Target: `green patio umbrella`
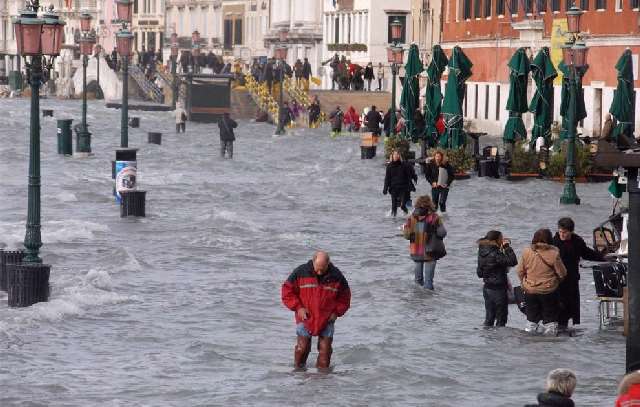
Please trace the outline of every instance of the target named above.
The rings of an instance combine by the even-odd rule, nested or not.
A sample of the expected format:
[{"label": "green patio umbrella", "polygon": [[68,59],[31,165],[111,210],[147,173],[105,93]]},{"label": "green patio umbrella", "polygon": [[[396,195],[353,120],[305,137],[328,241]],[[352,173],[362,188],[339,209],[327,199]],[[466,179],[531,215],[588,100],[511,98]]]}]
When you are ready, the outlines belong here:
[{"label": "green patio umbrella", "polygon": [[543,137],[545,141],[545,146],[549,146],[551,142],[551,125],[553,120],[554,94],[553,82],[557,76],[557,72],[552,63],[548,47],[543,47],[538,53],[531,64],[531,69],[532,77],[536,85],[536,92],[528,109],[534,114],[534,123],[533,127],[530,147],[535,149],[535,144],[538,137]]},{"label": "green patio umbrella", "polygon": [[415,135],[415,127],[414,116],[419,103],[419,75],[424,69],[422,62],[420,60],[418,46],[413,43],[410,47],[406,65],[405,66],[405,76],[401,95],[400,104],[401,113],[405,120],[405,127],[403,134],[405,138],[415,138],[422,135]]},{"label": "green patio umbrella", "polygon": [[635,115],[635,95],[633,73],[633,68],[631,51],[626,49],[614,67],[618,72],[617,78],[618,82],[617,87],[614,91],[614,97],[609,111],[618,122],[613,130],[612,135],[617,144],[621,135],[625,135],[631,140],[633,140]]},{"label": "green patio umbrella", "polygon": [[[559,63],[558,68],[563,73],[561,95],[560,114],[562,117],[562,122],[560,134],[561,140],[565,140],[568,136],[568,114],[570,90],[570,69],[563,61]],[[584,94],[582,86],[582,80],[581,77],[576,93],[577,97],[576,106],[576,125],[582,120],[587,117],[586,109],[584,99]]]},{"label": "green patio umbrella", "polygon": [[441,85],[440,83],[442,74],[448,63],[448,58],[439,45],[434,45],[432,49],[432,55],[431,60],[427,68],[428,80],[425,95],[424,115],[426,126],[426,135],[429,136],[433,134],[437,135],[437,131],[435,125],[441,113],[442,98]]},{"label": "green patio umbrella", "polygon": [[510,88],[506,107],[509,112],[509,118],[507,121],[503,135],[503,141],[506,143],[514,143],[520,139],[525,140],[527,136],[526,130],[522,118],[522,113],[528,112],[527,99],[527,87],[528,77],[530,70],[530,63],[525,48],[519,48],[514,54],[508,64],[510,71],[510,78],[509,76]]},{"label": "green patio umbrella", "polygon": [[458,148],[465,145],[466,139],[463,128],[463,118],[462,105],[465,95],[465,83],[472,73],[471,69],[473,64],[464,53],[460,47],[456,46],[452,51],[452,55],[448,62],[449,71],[442,108],[442,113],[444,117],[445,127],[445,132],[440,138],[440,146],[446,148]]}]

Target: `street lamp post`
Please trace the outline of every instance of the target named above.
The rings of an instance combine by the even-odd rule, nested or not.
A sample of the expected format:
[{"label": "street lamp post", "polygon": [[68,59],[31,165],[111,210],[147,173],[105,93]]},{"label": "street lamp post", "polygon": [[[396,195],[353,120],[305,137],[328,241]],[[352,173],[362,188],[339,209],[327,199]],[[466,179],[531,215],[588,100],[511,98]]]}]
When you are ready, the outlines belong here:
[{"label": "street lamp post", "polygon": [[82,121],[80,126],[76,127],[77,137],[76,150],[78,153],[87,154],[91,153],[91,134],[88,130],[87,119],[86,121],[87,111],[86,82],[86,71],[89,57],[92,53],[94,44],[96,43],[95,37],[89,34],[91,27],[92,16],[87,12],[83,12],[80,17],[82,36],[80,40],[80,50],[82,55],[83,73],[83,90],[82,113]]},{"label": "street lamp post", "polygon": [[288,49],[285,43],[288,37],[288,30],[279,30],[279,45],[274,48],[274,55],[279,62],[279,90],[278,113],[276,134],[279,135],[285,134],[284,122],[281,120],[283,105],[283,86],[285,74],[285,65],[288,52]]},{"label": "street lamp post", "polygon": [[122,23],[122,28],[116,34],[116,44],[118,53],[122,60],[122,69],[123,86],[122,95],[121,118],[121,147],[128,147],[128,71],[129,59],[131,55],[131,50],[133,35],[127,28],[127,24],[131,24],[133,4],[133,0],[116,0],[116,6],[118,21]]},{"label": "street lamp post", "polygon": [[178,90],[176,74],[177,70],[177,58],[179,50],[178,43],[178,37],[176,33],[171,34],[171,58],[172,64],[171,68],[172,76],[172,106],[175,111],[178,94]]},{"label": "street lamp post", "polygon": [[392,79],[392,91],[391,110],[392,112],[390,118],[390,134],[395,134],[396,120],[396,77],[398,73],[399,66],[403,61],[403,56],[404,50],[399,44],[402,34],[402,24],[397,18],[390,24],[391,28],[393,45],[387,48],[388,61],[391,65]]},{"label": "street lamp post", "polygon": [[567,149],[564,190],[560,199],[560,204],[580,204],[580,199],[577,195],[575,183],[575,178],[577,174],[576,167],[576,139],[578,96],[578,91],[582,78],[588,69],[588,65],[586,62],[588,49],[581,38],[580,27],[580,18],[583,11],[574,5],[567,13],[568,30],[572,35],[571,41],[567,42],[563,48],[563,62],[569,69],[569,91],[568,118]]},{"label": "street lamp post", "polygon": [[40,87],[49,79],[55,57],[59,55],[62,43],[64,22],[54,13],[52,7],[40,19],[37,14],[40,6],[38,0],[32,0],[27,3],[26,9],[21,12],[20,16],[14,19],[15,34],[18,54],[24,58],[27,69],[27,78],[31,88],[30,137],[29,181],[28,192],[28,214],[24,244],[26,251],[24,261],[28,263],[41,263],[38,249],[42,246],[41,235],[40,214],[41,210],[40,191],[40,131],[39,108],[39,95]]}]

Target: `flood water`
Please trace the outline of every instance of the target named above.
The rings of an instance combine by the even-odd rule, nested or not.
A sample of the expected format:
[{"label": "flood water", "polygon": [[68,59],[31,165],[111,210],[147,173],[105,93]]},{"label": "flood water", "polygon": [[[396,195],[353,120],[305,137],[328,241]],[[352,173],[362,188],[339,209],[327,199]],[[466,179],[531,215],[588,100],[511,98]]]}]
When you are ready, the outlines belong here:
[{"label": "flood water", "polygon": [[[547,371],[563,366],[577,371],[576,405],[613,406],[617,382],[624,372],[624,340],[619,331],[599,331],[591,269],[582,269],[582,324],[576,337],[542,338],[523,334],[525,317],[512,305],[507,329],[482,330],[484,312],[481,281],[476,277],[476,240],[492,227],[504,230],[519,255],[538,227],[553,227],[559,216],[570,215],[576,220],[577,232],[590,241],[590,230],[610,214],[611,202],[604,184],[578,185],[582,206],[559,206],[562,184],[536,180],[514,183],[480,177],[453,183],[446,217],[448,256],[437,264],[434,294],[414,285],[407,244],[398,234],[402,219],[386,218],[390,198],[381,194],[384,171],[382,153],[372,160],[360,160],[359,142],[355,137],[328,138],[326,130],[298,130],[296,134],[274,138],[272,125],[240,122],[233,161],[219,159],[218,126],[187,123],[187,134],[175,135],[172,113],[129,112],[141,118],[141,128],[130,130],[130,147],[138,147],[138,187],[147,191],[147,218],[122,219],[112,197],[111,163],[119,143],[119,112],[92,101],[89,110],[94,156],[84,160],[56,154],[56,121],[48,117],[42,121],[42,257],[51,267],[51,300],[25,309],[8,309],[6,293],[0,293],[0,406],[448,406],[517,406],[535,402],[535,395],[542,390]],[[291,371],[295,330],[292,314],[280,302],[280,286],[294,267],[308,260],[316,249],[326,249],[351,284],[352,308],[336,325],[332,374]],[[3,100],[0,138],[0,242],[11,248],[21,248],[25,225],[28,163],[28,100]],[[43,100],[40,107],[54,109],[56,118],[80,117],[80,101]],[[147,131],[163,131],[162,146],[146,144]],[[417,192],[426,194],[430,188],[421,176]],[[308,361],[315,363],[315,348]]]}]

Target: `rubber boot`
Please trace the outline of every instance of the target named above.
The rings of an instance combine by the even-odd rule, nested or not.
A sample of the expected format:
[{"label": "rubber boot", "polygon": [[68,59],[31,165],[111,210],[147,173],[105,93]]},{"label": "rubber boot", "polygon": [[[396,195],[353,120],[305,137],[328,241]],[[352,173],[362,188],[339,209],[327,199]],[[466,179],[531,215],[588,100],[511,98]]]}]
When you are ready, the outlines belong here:
[{"label": "rubber boot", "polygon": [[556,322],[550,322],[546,324],[544,324],[544,335],[547,336],[557,336],[558,334],[558,323]]},{"label": "rubber boot", "polygon": [[316,366],[319,369],[326,369],[330,366],[330,362],[332,353],[332,337],[319,337],[318,342],[318,354]]},{"label": "rubber boot", "polygon": [[301,368],[305,367],[307,359],[311,349],[311,337],[298,336],[297,341],[294,352],[294,362],[295,368]]},{"label": "rubber boot", "polygon": [[538,328],[538,323],[529,321],[527,321],[527,325],[526,325],[524,330],[529,333],[535,334]]}]

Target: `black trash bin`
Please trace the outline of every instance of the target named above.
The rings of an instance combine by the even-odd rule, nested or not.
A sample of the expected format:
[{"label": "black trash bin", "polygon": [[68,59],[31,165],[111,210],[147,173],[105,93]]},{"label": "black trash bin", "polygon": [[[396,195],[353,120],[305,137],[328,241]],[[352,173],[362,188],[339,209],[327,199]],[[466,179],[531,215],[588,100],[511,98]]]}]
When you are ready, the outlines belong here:
[{"label": "black trash bin", "polygon": [[162,141],[162,133],[156,132],[149,132],[148,135],[148,143],[156,144],[161,145]]},{"label": "black trash bin", "polygon": [[72,131],[71,126],[73,119],[58,119],[57,122],[57,140],[58,154],[72,155]]}]

